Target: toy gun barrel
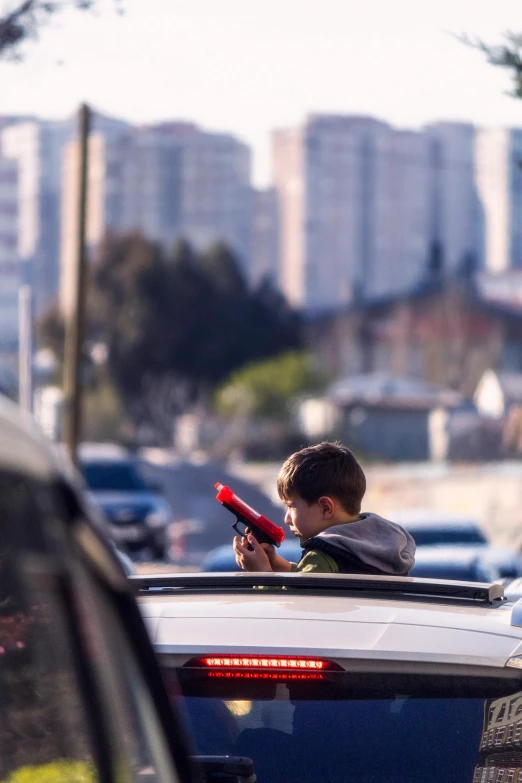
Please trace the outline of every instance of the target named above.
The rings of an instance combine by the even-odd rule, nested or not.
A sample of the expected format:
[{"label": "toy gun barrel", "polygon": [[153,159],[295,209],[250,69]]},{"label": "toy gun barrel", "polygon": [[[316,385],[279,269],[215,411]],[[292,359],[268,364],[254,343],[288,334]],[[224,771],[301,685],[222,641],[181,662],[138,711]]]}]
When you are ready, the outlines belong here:
[{"label": "toy gun barrel", "polygon": [[[253,509],[232,492],[230,488],[219,483],[215,483],[215,487],[218,491],[216,498],[226,508],[236,516],[236,522],[232,526],[240,536],[244,536],[246,531],[246,527],[248,527],[259,543],[268,543],[279,547],[285,536],[284,530],[274,524],[266,517],[260,514]],[[240,530],[238,525],[243,525],[244,529]]]}]

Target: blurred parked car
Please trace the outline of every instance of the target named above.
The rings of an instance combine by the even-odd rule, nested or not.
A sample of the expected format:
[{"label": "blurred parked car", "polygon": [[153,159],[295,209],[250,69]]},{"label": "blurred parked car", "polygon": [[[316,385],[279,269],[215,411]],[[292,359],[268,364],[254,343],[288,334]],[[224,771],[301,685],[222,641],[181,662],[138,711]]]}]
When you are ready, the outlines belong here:
[{"label": "blurred parked car", "polygon": [[[478,582],[493,582],[502,580],[499,568],[472,548],[464,547],[418,547],[416,558],[416,564],[410,572],[410,576]],[[210,551],[201,566],[201,572],[232,572],[241,570],[236,563],[234,553],[231,545],[224,545]],[[302,552],[300,545],[296,542],[283,542],[277,553],[294,563],[300,559]]]},{"label": "blurred parked car", "polygon": [[522,557],[520,553],[507,547],[496,547],[491,545],[485,533],[476,520],[436,509],[419,509],[412,508],[389,512],[389,517],[406,528],[416,541],[418,556],[421,549],[444,547],[445,552],[426,557],[431,560],[450,556],[449,548],[455,547],[474,550],[483,562],[499,572],[501,577],[512,579],[522,575]]},{"label": "blurred parked car", "polygon": [[168,528],[173,518],[172,508],[158,487],[147,482],[140,474],[136,460],[124,449],[118,446],[98,444],[83,444],[79,449],[80,467],[91,496],[103,511],[108,521],[108,530],[117,547],[131,553],[149,554],[154,559],[165,560],[168,555]]},{"label": "blurred parked car", "polygon": [[415,564],[408,575],[415,577],[465,581],[472,582],[494,582],[501,581],[502,576],[498,568],[486,557],[481,557],[481,551],[472,547],[449,546],[445,547],[419,547],[416,552]]},{"label": "blurred parked car", "polygon": [[[204,572],[232,572],[241,570],[237,564],[231,542],[230,544],[220,546],[213,549],[206,556],[201,565],[200,570]],[[277,551],[279,555],[292,562],[298,562],[302,555],[302,550],[300,544],[296,541],[284,541]]]}]

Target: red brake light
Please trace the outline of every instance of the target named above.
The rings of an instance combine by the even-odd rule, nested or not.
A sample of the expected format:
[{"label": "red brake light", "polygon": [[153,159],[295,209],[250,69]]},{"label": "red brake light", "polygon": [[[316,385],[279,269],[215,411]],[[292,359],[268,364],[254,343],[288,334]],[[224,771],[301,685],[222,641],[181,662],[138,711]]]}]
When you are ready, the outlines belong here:
[{"label": "red brake light", "polygon": [[242,670],[236,671],[210,670],[204,674],[210,679],[227,679],[271,680],[298,681],[307,680],[323,680],[325,675],[321,673],[307,672],[301,672],[297,673],[281,670],[279,672],[271,671],[250,671]]},{"label": "red brake light", "polygon": [[269,670],[301,672],[318,672],[342,670],[338,664],[327,660],[315,658],[306,658],[291,656],[257,656],[253,655],[241,656],[221,655],[223,656],[211,656],[193,659],[186,663],[185,667],[203,667],[211,669],[230,670]]}]

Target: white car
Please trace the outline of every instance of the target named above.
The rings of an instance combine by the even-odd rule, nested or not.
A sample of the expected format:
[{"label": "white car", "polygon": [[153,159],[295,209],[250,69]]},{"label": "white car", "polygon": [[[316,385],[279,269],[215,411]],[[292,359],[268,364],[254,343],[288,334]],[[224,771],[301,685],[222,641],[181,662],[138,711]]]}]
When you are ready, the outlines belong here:
[{"label": "white car", "polygon": [[506,602],[501,585],[390,577],[313,574],[197,574],[131,577],[173,702],[186,714],[197,753],[251,757],[259,783],[483,783],[522,781],[522,604]]}]

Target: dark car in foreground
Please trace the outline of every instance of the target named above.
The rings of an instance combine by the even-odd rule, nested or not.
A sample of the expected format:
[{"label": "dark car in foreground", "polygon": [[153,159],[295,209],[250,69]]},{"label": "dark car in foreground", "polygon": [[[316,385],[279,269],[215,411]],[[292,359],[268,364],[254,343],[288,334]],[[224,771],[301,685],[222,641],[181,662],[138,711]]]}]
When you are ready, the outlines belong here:
[{"label": "dark car in foreground", "polygon": [[168,528],[173,518],[172,508],[158,488],[145,480],[141,474],[136,460],[124,449],[113,445],[84,444],[80,449],[80,467],[91,497],[102,510],[107,520],[109,533],[118,548],[122,549],[133,555],[142,555],[153,559],[164,560],[168,558]]},{"label": "dark car in foreground", "polygon": [[200,783],[201,779],[188,757],[189,747],[178,716],[172,710],[163,687],[157,661],[128,582],[106,534],[85,500],[77,473],[55,453],[32,422],[0,395],[0,781],[12,783],[120,783],[124,781],[150,781],[156,783]]}]

